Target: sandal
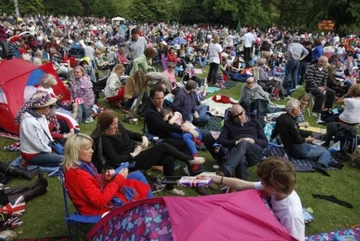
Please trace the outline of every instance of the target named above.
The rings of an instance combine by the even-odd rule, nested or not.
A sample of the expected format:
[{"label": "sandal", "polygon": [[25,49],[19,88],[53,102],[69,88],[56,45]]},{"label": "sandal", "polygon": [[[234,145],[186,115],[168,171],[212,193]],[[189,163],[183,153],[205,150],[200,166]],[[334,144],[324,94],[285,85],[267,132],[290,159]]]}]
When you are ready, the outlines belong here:
[{"label": "sandal", "polygon": [[166,189],[167,192],[174,195],[181,196],[185,196],[185,195],[184,191],[174,188],[171,190]]},{"label": "sandal", "polygon": [[203,157],[194,157],[194,160],[190,161],[189,160],[190,165],[202,164],[207,160]]}]

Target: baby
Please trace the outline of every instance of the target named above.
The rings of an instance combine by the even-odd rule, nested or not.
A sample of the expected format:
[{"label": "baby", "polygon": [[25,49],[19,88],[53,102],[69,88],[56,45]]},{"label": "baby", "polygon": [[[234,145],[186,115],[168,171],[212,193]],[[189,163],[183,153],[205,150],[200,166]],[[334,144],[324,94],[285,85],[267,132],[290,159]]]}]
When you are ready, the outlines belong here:
[{"label": "baby", "polygon": [[[196,126],[194,126],[190,121],[189,123],[190,127],[188,132],[183,133],[179,133],[171,132],[170,135],[175,138],[183,139],[192,155],[196,158],[198,156],[198,152],[195,144],[200,145],[202,137],[201,132],[197,130]],[[165,108],[160,113],[164,121],[171,125],[177,124],[177,125],[181,126],[184,122],[183,118],[181,113],[177,112],[173,112],[171,109]]]}]

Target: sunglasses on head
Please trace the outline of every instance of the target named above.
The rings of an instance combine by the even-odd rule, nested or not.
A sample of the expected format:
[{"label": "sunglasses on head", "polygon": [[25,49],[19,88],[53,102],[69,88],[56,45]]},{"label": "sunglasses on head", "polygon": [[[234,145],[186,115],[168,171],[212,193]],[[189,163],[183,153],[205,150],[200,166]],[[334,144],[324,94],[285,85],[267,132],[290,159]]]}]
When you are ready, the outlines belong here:
[{"label": "sunglasses on head", "polygon": [[234,118],[237,118],[243,114],[245,112],[243,111],[238,114],[236,115],[231,116]]}]

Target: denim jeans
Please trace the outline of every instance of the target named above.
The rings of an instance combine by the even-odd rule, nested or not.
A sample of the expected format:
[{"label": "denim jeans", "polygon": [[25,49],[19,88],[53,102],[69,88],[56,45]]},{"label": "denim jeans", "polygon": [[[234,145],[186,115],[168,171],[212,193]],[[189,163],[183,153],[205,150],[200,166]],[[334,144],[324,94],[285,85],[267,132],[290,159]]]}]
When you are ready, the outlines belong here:
[{"label": "denim jeans", "polygon": [[290,155],[296,158],[317,158],[317,163],[320,163],[327,167],[329,167],[328,166],[332,159],[331,153],[327,150],[324,148],[320,146],[314,145],[307,143],[301,143],[303,144],[295,145],[295,146],[290,153]]},{"label": "denim jeans", "polygon": [[262,160],[263,156],[263,149],[259,145],[250,143],[246,141],[242,141],[236,146],[232,148],[231,147],[229,159],[222,165],[232,176],[234,172],[237,178],[247,180],[247,167],[255,165]]},{"label": "denim jeans", "polygon": [[[196,145],[193,139],[194,139],[194,136],[192,134],[188,133],[183,133],[171,132],[170,135],[175,138],[180,139],[182,139],[185,143],[192,156],[198,153],[198,151],[196,147]],[[197,128],[196,131],[197,131],[199,136],[197,139],[202,140],[202,134]]]},{"label": "denim jeans", "polygon": [[[299,73],[300,62],[299,61],[295,61],[291,60],[287,62],[285,66],[285,77],[283,82],[283,86],[288,93],[289,94],[291,94],[291,89],[295,89],[298,83]],[[290,76],[291,74],[292,82],[292,83],[289,82]]]},{"label": "denim jeans", "polygon": [[90,117],[91,109],[90,107],[85,106],[85,104],[80,104],[79,106],[78,104],[77,116],[77,120],[80,125],[83,119],[85,119],[85,120],[89,118]]},{"label": "denim jeans", "polygon": [[[200,117],[196,120],[201,123],[206,123],[210,120],[210,116],[207,115],[207,106],[202,104],[197,106],[193,109],[198,112],[199,116]],[[189,120],[192,122],[194,118],[193,114],[190,114],[189,116]]]},{"label": "denim jeans", "polygon": [[54,153],[41,152],[31,159],[27,161],[30,164],[32,164],[47,167],[55,167],[60,166],[60,164],[63,160],[64,157],[65,156]]},{"label": "denim jeans", "polygon": [[[134,171],[129,173],[127,179],[137,180],[145,184],[148,184],[148,182],[146,178],[145,177],[142,172],[138,171]],[[151,190],[150,188],[147,198],[149,198],[153,197],[153,195]]]},{"label": "denim jeans", "polygon": [[207,65],[207,61],[206,57],[198,57],[198,59],[199,63],[202,68],[206,66]]}]

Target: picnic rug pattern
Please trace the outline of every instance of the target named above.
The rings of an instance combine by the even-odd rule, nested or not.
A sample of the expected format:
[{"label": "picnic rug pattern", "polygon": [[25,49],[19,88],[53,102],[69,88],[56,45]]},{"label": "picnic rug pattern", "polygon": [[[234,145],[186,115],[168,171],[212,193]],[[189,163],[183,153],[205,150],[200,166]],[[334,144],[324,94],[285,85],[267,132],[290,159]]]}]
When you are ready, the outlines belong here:
[{"label": "picnic rug pattern", "polygon": [[[334,231],[321,233],[312,235],[305,238],[305,241],[335,241],[335,237],[340,236],[353,236],[356,240],[360,241],[360,226],[356,226],[353,228],[346,229]],[[345,240],[349,240],[351,241],[355,239],[344,239],[342,239]]]}]

